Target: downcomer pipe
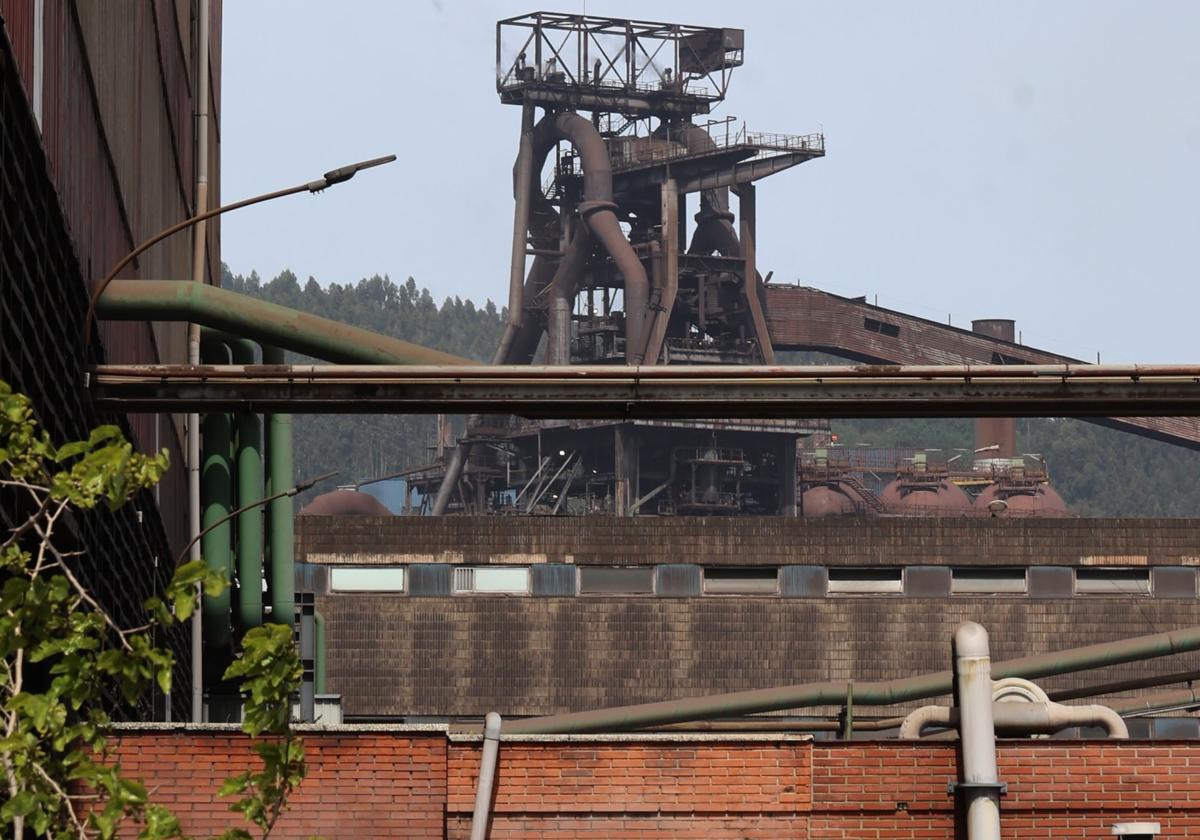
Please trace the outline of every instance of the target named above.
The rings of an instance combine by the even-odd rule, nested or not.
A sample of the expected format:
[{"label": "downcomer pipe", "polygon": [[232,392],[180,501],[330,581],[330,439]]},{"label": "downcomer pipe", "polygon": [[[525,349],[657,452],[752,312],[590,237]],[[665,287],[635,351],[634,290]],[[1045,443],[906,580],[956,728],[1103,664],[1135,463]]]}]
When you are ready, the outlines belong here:
[{"label": "downcomer pipe", "polygon": [[[847,682],[823,682],[753,690],[538,717],[509,722],[506,729],[511,734],[553,734],[632,730],[649,726],[826,705],[843,705],[847,692]],[[1200,650],[1200,625],[1172,631],[1014,659],[994,664],[991,674],[998,679],[1006,677],[1035,678],[1095,669],[1141,660]],[[855,702],[862,705],[884,706],[947,695],[953,688],[953,672],[943,671],[883,682],[854,682]]]},{"label": "downcomer pipe", "polygon": [[484,739],[481,754],[481,763],[471,827],[470,840],[486,840],[492,795],[494,784],[502,722],[501,716],[495,712],[489,712],[485,718]]},{"label": "downcomer pipe", "polygon": [[956,702],[958,708],[964,807],[966,814],[968,840],[1000,840],[999,794],[993,711],[989,641],[987,631],[978,623],[967,621],[959,625],[954,634],[955,673],[957,685]]},{"label": "downcomer pipe", "polygon": [[206,284],[183,281],[147,280],[113,280],[97,303],[97,317],[109,320],[167,320],[190,321],[250,339],[335,363],[423,365],[479,365],[474,361],[253,298]]},{"label": "downcomer pipe", "polygon": [[649,282],[644,266],[621,230],[615,212],[616,206],[612,200],[612,168],[607,149],[599,132],[591,122],[574,112],[563,112],[554,117],[554,125],[560,136],[570,142],[579,154],[584,175],[584,200],[579,206],[579,213],[595,237],[606,249],[623,276],[626,320],[626,363],[634,365],[642,364],[641,354],[644,347],[649,297]]},{"label": "downcomer pipe", "polygon": [[[574,112],[545,115],[536,125],[529,140],[532,153],[526,184],[522,186],[523,158],[526,148],[523,144],[514,171],[514,192],[519,204],[524,197],[535,203],[540,195],[539,179],[542,164],[553,145],[560,138],[569,141],[579,154],[584,174],[584,199],[577,210],[591,233],[605,248],[623,276],[626,319],[626,362],[634,366],[641,363],[648,330],[649,281],[644,267],[620,228],[612,199],[612,166],[604,141],[593,124]],[[576,265],[580,267],[592,243],[576,234],[559,266],[551,276],[551,262],[540,257],[535,259],[526,283],[525,297],[545,283],[553,283],[559,301],[557,311],[552,305],[548,340],[557,342],[555,356],[561,355],[564,340],[569,362],[569,338],[562,327],[563,296],[569,288],[573,293],[576,278]],[[511,316],[492,364],[504,364],[513,356],[532,357],[538,339],[529,323],[514,322]],[[444,515],[469,455],[469,445],[459,444],[451,456],[431,510],[432,515]]]}]

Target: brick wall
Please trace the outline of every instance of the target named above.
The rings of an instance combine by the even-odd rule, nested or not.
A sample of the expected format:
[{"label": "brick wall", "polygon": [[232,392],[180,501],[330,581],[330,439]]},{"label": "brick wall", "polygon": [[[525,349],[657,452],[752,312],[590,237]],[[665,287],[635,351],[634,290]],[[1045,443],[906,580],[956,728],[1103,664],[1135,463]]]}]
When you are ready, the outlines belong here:
[{"label": "brick wall", "polygon": [[[954,838],[956,816],[945,786],[957,773],[956,745],[943,742],[814,742],[801,736],[672,735],[668,736],[580,736],[502,742],[490,837],[497,838],[846,838]],[[428,726],[422,730],[309,732],[305,734],[310,770],[273,838],[467,838],[480,755],[478,739],[447,738],[444,732]],[[1003,836],[1017,840],[1090,840],[1108,837],[1113,822],[1142,818],[1162,822],[1164,838],[1200,837],[1200,744],[1195,742],[1009,741],[999,746],[999,775],[1010,787],[1002,803]],[[155,800],[177,811],[188,834],[207,835],[237,823],[213,794],[222,778],[247,766],[249,740],[227,731],[158,731],[126,731],[117,748],[124,767],[156,784]]]}]

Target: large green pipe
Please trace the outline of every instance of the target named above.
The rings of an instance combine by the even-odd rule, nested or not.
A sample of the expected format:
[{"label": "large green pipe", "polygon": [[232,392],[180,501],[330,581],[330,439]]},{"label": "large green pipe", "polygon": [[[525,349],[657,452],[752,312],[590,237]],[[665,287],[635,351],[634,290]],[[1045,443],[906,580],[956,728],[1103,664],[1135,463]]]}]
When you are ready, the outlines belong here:
[{"label": "large green pipe", "polygon": [[[232,511],[232,465],[230,460],[231,424],[229,414],[211,413],[204,416],[201,427],[202,441],[201,475],[202,529],[208,529]],[[227,650],[231,642],[230,593],[228,589],[216,596],[204,595],[202,608],[205,643],[216,650]],[[230,522],[223,522],[205,533],[201,540],[201,554],[208,568],[232,576],[232,527]],[[224,346],[209,344],[201,347],[207,361],[218,363],[227,362],[228,352]]]},{"label": "large green pipe", "polygon": [[[292,496],[284,496],[267,504],[268,539],[268,590],[274,623],[293,625],[295,612],[294,571],[294,509]],[[268,495],[294,486],[292,418],[289,414],[266,415],[268,463]],[[281,348],[263,344],[263,364],[285,364],[285,355]]]},{"label": "large green pipe", "polygon": [[[263,512],[260,506],[245,511],[237,517],[237,543],[236,553],[238,588],[237,618],[240,630],[245,631],[263,623]],[[235,469],[238,507],[242,507],[264,498],[263,449],[263,432],[259,416],[252,413],[243,413],[236,416]],[[233,364],[252,365],[256,363],[255,344],[247,339],[221,335],[220,339],[230,348]]]},{"label": "large green pipe", "polygon": [[[549,734],[631,730],[649,726],[743,715],[807,707],[844,704],[851,688],[847,682],[826,682],[747,691],[525,719],[506,724],[507,734]],[[1015,659],[992,665],[992,678],[1021,677],[1029,679],[1094,669],[1191,651],[1200,650],[1200,625],[1173,631]],[[853,701],[859,705],[883,706],[946,695],[953,690],[953,673],[949,670],[885,682],[853,682]]]},{"label": "large green pipe", "polygon": [[97,317],[110,320],[188,321],[336,363],[440,365],[473,365],[477,362],[253,298],[206,284],[181,281],[145,280],[114,280],[98,300]]},{"label": "large green pipe", "polygon": [[327,693],[327,630],[325,618],[320,612],[315,612],[315,629],[316,633],[315,654],[315,693],[320,694]]}]

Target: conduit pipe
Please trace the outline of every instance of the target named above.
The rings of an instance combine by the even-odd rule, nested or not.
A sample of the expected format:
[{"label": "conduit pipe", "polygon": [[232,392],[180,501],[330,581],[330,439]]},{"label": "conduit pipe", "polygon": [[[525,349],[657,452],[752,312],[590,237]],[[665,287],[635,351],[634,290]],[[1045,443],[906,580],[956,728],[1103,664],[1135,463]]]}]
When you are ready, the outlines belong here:
[{"label": "conduit pipe", "polygon": [[[295,618],[294,563],[294,505],[292,497],[286,496],[268,502],[266,514],[269,534],[267,576],[272,622],[292,626]],[[266,416],[268,455],[267,495],[294,486],[292,418],[290,414],[277,413]],[[285,353],[278,347],[263,345],[263,364],[285,364]]]},{"label": "conduit pipe", "polygon": [[[207,212],[209,116],[210,10],[211,0],[199,0],[199,36],[197,69],[196,158],[196,201],[193,216]],[[188,414],[185,428],[189,514],[189,539],[193,541],[188,561],[195,562],[202,558],[202,548],[198,539],[202,526],[200,495],[201,485],[200,417],[196,411]],[[191,666],[192,688],[191,721],[195,723],[203,722],[203,609],[194,611],[191,626]],[[193,230],[193,263],[192,282],[203,286],[205,255],[205,222],[200,222]],[[188,363],[195,365],[200,363],[200,324],[188,323]],[[202,587],[197,583],[197,594],[203,602]],[[85,331],[91,324],[90,317],[85,326]]]},{"label": "conduit pipe", "polygon": [[962,788],[968,840],[1000,840],[999,786],[996,757],[989,644],[987,631],[978,623],[967,621],[959,625],[954,634],[955,669],[961,750]]},{"label": "conduit pipe", "polygon": [[492,795],[494,784],[502,722],[501,716],[495,712],[491,712],[486,715],[484,730],[484,739],[481,754],[481,762],[470,835],[471,840],[486,840]]},{"label": "conduit pipe", "polygon": [[[201,555],[210,571],[222,572],[233,578],[232,523],[217,524],[233,510],[233,477],[231,457],[232,428],[230,415],[218,412],[204,415],[202,423],[202,473],[201,478],[202,528],[209,529],[199,541]],[[229,588],[216,595],[203,594],[202,605],[205,645],[217,651],[228,651],[232,642],[231,623],[231,597]],[[223,343],[207,342],[202,347],[204,361],[223,364],[228,358],[229,350]]]},{"label": "conduit pipe", "polygon": [[[238,585],[237,622],[242,632],[262,624],[263,618],[263,511],[258,507],[245,511],[237,517],[236,560]],[[263,429],[258,415],[249,412],[236,415],[236,448],[235,452],[236,506],[240,508],[264,497],[263,440]],[[248,340],[225,335],[221,339],[229,348],[235,364],[252,365],[256,363],[255,345]]]},{"label": "conduit pipe", "polygon": [[[842,706],[847,693],[847,683],[838,681],[785,686],[538,717],[510,722],[506,730],[513,734],[548,734],[630,730],[650,726],[827,705]],[[1172,631],[1014,659],[994,664],[991,674],[998,679],[1006,677],[1034,678],[1071,673],[1200,650],[1200,625]],[[886,706],[946,695],[952,691],[954,676],[949,670],[883,682],[854,682],[854,698],[859,705]]]},{"label": "conduit pipe", "polygon": [[[1021,737],[1033,734],[1052,734],[1071,727],[1100,727],[1105,729],[1109,739],[1129,739],[1128,728],[1119,714],[1111,708],[1101,705],[1068,706],[1056,703],[1032,703],[1001,701],[992,703],[995,732],[1003,736]],[[924,730],[931,727],[952,728],[958,726],[958,709],[942,706],[925,706],[915,710],[904,719],[898,737],[902,739],[916,739],[921,737]]]},{"label": "conduit pipe", "polygon": [[203,283],[157,280],[113,280],[100,298],[97,308],[98,317],[110,320],[188,321],[334,363],[422,365],[459,365],[479,367],[474,361],[253,298]]}]

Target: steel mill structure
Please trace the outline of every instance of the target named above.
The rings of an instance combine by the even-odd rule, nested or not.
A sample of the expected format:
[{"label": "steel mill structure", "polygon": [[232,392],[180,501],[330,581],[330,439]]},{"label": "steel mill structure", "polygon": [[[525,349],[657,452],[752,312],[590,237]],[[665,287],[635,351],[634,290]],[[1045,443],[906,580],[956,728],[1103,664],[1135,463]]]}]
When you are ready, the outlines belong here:
[{"label": "steel mill structure", "polygon": [[[757,181],[825,154],[821,134],[791,135],[756,132],[732,119],[704,119],[725,98],[734,72],[743,62],[743,30],[541,12],[502,20],[496,26],[497,88],[501,102],[522,108],[521,132],[514,174],[515,210],[507,329],[494,361],[505,364],[530,364],[543,340],[547,365],[770,364],[776,360],[764,310],[763,284],[755,259]],[[701,515],[739,513],[786,514],[796,511],[795,454],[797,441],[824,424],[797,420],[550,423],[474,417],[464,443],[444,465],[413,475],[412,485],[430,496],[433,513],[460,510],[633,515],[652,512]],[[730,191],[736,194],[740,219],[730,211]]]},{"label": "steel mill structure", "polygon": [[[152,696],[128,715],[172,723],[123,733],[117,754],[180,808],[187,832],[199,834],[224,807],[198,795],[195,768],[226,766],[242,748],[218,723],[240,717],[240,695],[220,678],[244,631],[268,620],[293,625],[305,670],[297,711],[305,721],[388,724],[309,733],[313,770],[276,834],[300,838],[320,827],[361,836],[486,837],[490,819],[497,836],[899,836],[994,837],[997,820],[1012,837],[1152,836],[1160,823],[1183,837],[1200,822],[1191,791],[1200,709],[1200,519],[1080,519],[1053,490],[1049,465],[1020,451],[1014,417],[1072,416],[1192,449],[1200,448],[1200,365],[1094,365],[1023,345],[1012,320],[984,319],[965,330],[808,287],[775,283],[756,261],[757,182],[826,153],[822,135],[761,134],[729,118],[712,120],[745,56],[743,31],[541,11],[496,24],[496,86],[501,102],[521,108],[506,327],[490,366],[219,289],[219,230],[167,240],[100,284],[104,271],[156,234],[219,204],[220,0],[91,4],[69,0],[0,0],[0,377],[28,395],[50,435],[64,441],[115,421],[141,450],[168,449],[173,467],[160,487],[119,512],[94,511],[63,524],[79,573],[117,620],[131,624],[203,522],[202,558],[235,583],[222,597],[205,597],[198,622],[167,640],[179,661],[172,696]],[[407,473],[406,516],[348,488],[318,496],[295,518],[291,414],[383,412],[472,414],[461,437],[440,422],[437,459]],[[835,448],[827,417],[976,417],[973,449],[956,452]],[[785,365],[790,351],[828,352],[855,365]],[[21,500],[0,491],[0,523],[10,531],[22,518]],[[351,811],[340,806],[384,777],[389,791]],[[353,175],[346,166],[298,188],[316,191]],[[934,731],[960,739],[961,746],[915,741]],[[83,330],[91,293],[98,325]],[[318,360],[287,365],[285,350]]]}]

